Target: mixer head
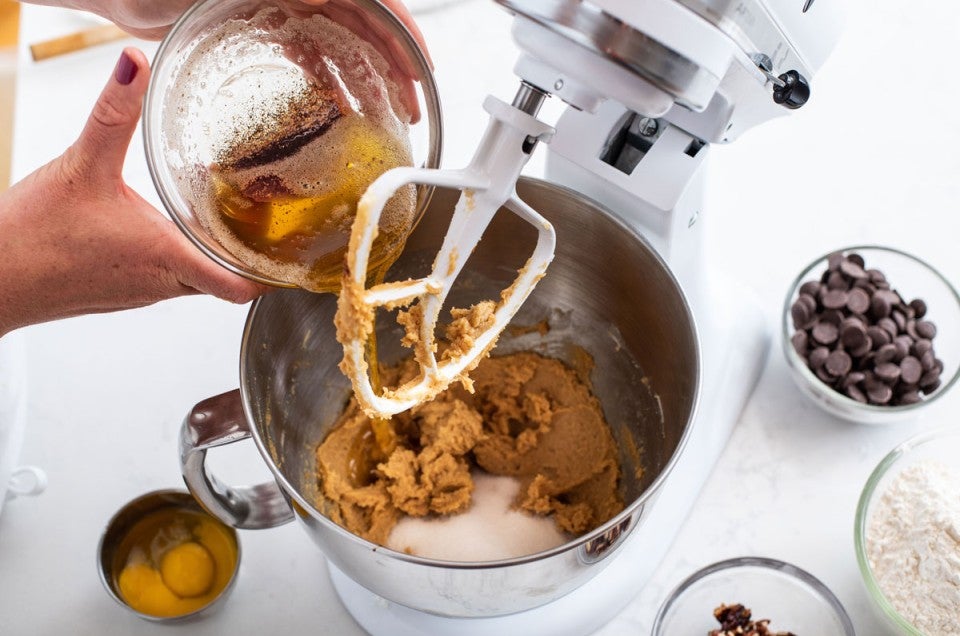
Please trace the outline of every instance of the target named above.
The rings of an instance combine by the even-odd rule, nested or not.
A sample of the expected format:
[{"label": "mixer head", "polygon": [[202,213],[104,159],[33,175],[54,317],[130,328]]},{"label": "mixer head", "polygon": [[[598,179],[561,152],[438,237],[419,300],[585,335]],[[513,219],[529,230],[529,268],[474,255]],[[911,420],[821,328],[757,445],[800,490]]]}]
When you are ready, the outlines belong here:
[{"label": "mixer head", "polygon": [[594,112],[605,99],[612,99],[644,117],[664,118],[706,141],[729,141],[752,126],[804,104],[810,94],[809,79],[824,60],[838,37],[841,22],[835,6],[800,0],[494,0],[515,15],[513,37],[523,53],[514,70],[524,80],[563,99],[576,109]]}]

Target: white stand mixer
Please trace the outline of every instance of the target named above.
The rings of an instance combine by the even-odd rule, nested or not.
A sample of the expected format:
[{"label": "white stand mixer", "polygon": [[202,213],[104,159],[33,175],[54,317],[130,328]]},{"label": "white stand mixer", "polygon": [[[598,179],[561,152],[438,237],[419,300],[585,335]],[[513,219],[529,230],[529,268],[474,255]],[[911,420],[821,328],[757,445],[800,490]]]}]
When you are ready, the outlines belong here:
[{"label": "white stand mixer", "polygon": [[612,563],[589,582],[556,602],[518,614],[491,618],[453,619],[424,614],[378,597],[331,567],[334,585],[353,617],[372,634],[586,634],[602,626],[639,593],[665,554],[719,456],[762,369],[769,343],[769,330],[750,291],[709,269],[702,238],[705,163],[712,143],[730,142],[749,128],[803,105],[810,96],[809,81],[836,43],[842,22],[837,3],[796,0],[495,0],[514,15],[513,38],[523,52],[514,71],[526,83],[569,104],[548,147],[546,178],[589,196],[641,231],[665,259],[683,286],[699,326],[704,374],[698,412],[685,449],[666,483],[655,512],[632,535]]}]

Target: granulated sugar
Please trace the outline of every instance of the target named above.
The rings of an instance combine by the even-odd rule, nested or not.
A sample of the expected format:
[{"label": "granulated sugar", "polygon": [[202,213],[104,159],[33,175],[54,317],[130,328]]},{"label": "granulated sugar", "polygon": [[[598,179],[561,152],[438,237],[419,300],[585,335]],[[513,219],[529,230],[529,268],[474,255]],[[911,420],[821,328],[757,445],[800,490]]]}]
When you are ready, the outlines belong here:
[{"label": "granulated sugar", "polygon": [[885,489],[871,514],[866,535],[867,554],[875,577],[886,598],[905,619],[927,636],[960,635],[960,473],[940,462],[931,460],[918,463],[902,471]]},{"label": "granulated sugar", "polygon": [[519,482],[512,477],[494,476],[477,471],[473,476],[475,488],[470,509],[464,513],[445,518],[424,518],[404,517],[394,528],[386,545],[392,549],[430,558],[459,561],[486,561],[525,556],[562,545],[569,539],[558,531],[552,518],[535,516],[512,508],[512,504],[519,490]]}]

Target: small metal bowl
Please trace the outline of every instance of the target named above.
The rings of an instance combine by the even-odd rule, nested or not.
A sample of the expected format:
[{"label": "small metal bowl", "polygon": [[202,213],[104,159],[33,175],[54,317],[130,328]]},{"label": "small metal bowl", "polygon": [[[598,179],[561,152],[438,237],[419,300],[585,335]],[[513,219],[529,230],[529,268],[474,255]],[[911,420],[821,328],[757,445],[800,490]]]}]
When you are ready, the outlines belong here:
[{"label": "small metal bowl", "polygon": [[[854,542],[857,560],[862,579],[872,602],[872,606],[880,620],[898,632],[912,636],[924,636],[924,625],[914,626],[909,618],[900,612],[884,593],[884,586],[889,591],[891,586],[900,587],[907,584],[898,573],[892,580],[879,580],[870,559],[868,549],[868,535],[873,514],[890,486],[903,471],[930,462],[938,462],[950,469],[960,470],[960,431],[953,425],[918,435],[898,445],[882,459],[867,480],[857,506],[854,525]],[[960,493],[940,492],[944,496],[960,497]]]},{"label": "small metal bowl", "polygon": [[802,569],[785,562],[761,557],[739,557],[712,564],[694,573],[675,588],[659,609],[651,632],[653,636],[673,636],[681,634],[705,634],[720,627],[712,612],[722,603],[729,605],[740,604],[751,610],[754,620],[770,619],[770,630],[822,636],[855,636],[851,620],[835,595],[819,580]]},{"label": "small metal bowl", "polygon": [[[234,586],[241,557],[241,550],[236,531],[205,512],[192,496],[186,490],[160,490],[147,493],[125,504],[109,521],[101,537],[98,549],[97,567],[102,582],[108,594],[119,604],[137,616],[148,621],[167,623],[187,621],[211,614],[222,606]],[[195,610],[173,616],[157,616],[136,610],[126,602],[120,592],[118,580],[121,568],[120,560],[126,557],[120,552],[123,541],[138,522],[150,515],[170,508],[200,516],[221,528],[233,541],[236,551],[235,563],[227,582],[211,601]]]},{"label": "small metal bowl", "polygon": [[[960,296],[950,282],[934,268],[922,260],[897,249],[877,246],[854,246],[833,251],[815,260],[800,273],[791,285],[785,299],[782,315],[782,348],[793,378],[799,388],[819,406],[836,417],[853,422],[868,424],[888,424],[914,419],[955,384],[960,376],[960,308]],[[917,298],[923,299],[927,306],[926,318],[936,325],[937,333],[932,342],[936,356],[943,364],[939,388],[923,396],[919,402],[897,406],[865,403],[854,400],[820,379],[796,350],[791,340],[796,331],[791,310],[805,282],[819,279],[827,269],[830,255],[838,252],[848,255],[856,252],[863,258],[866,268],[879,270],[885,275],[892,288],[902,294],[905,303]]]}]

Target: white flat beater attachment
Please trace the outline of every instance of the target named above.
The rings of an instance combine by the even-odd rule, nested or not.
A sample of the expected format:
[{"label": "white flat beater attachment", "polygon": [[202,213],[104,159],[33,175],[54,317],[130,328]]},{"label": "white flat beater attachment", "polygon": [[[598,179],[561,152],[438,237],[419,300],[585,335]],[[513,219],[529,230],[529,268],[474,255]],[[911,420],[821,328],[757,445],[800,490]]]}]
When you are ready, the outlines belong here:
[{"label": "white flat beater attachment", "polygon": [[[548,141],[555,130],[534,117],[546,94],[524,82],[512,105],[488,95],[483,106],[491,116],[487,129],[469,166],[460,170],[397,168],[387,171],[371,184],[360,200],[351,235],[336,319],[338,339],[345,349],[342,368],[351,381],[360,405],[369,416],[386,418],[431,399],[453,382],[466,376],[494,346],[497,339],[546,270],[554,255],[555,235],[554,226],[518,198],[515,184],[537,141]],[[468,333],[459,335],[457,345],[444,352],[438,362],[435,329],[444,301],[467,260],[500,207],[508,209],[537,228],[538,236],[534,251],[511,285],[501,292],[492,315],[488,315]],[[462,190],[446,234],[428,277],[375,285],[367,290],[369,256],[384,206],[397,190],[414,183]],[[375,327],[376,308],[410,307],[410,315],[420,317],[419,324],[407,325],[407,344],[411,344],[421,374],[412,381],[378,395],[372,385],[364,352]]]}]

